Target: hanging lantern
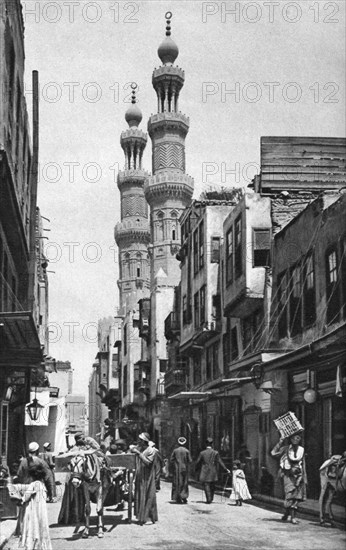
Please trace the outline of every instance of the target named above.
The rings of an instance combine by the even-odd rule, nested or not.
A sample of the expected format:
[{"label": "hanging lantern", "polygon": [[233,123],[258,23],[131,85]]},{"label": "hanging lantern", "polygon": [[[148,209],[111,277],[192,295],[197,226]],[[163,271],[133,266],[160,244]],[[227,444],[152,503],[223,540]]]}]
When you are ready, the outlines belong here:
[{"label": "hanging lantern", "polygon": [[32,401],[26,408],[30,418],[33,421],[37,421],[40,415],[41,411],[44,407],[44,406],[39,403],[36,397],[32,400]]},{"label": "hanging lantern", "polygon": [[317,398],[317,391],[312,388],[308,388],[304,393],[303,398],[304,396],[304,399],[307,403],[312,404],[316,402]]}]

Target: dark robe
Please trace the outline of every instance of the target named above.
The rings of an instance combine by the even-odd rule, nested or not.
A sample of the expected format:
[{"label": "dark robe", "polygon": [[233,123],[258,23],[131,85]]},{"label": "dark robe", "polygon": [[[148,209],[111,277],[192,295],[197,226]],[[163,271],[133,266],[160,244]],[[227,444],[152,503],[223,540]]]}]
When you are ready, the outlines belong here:
[{"label": "dark robe", "polygon": [[154,459],[155,461],[155,452],[153,448],[147,446],[144,451],[137,455],[136,460],[135,496],[134,507],[134,512],[140,524],[143,524],[150,520],[154,522],[158,520],[156,497],[155,476]]},{"label": "dark robe", "polygon": [[53,457],[52,453],[48,451],[43,451],[45,452],[41,453],[40,458],[47,464],[48,468],[48,469],[52,491],[51,497],[54,498],[57,496],[55,479],[54,468],[55,466]]},{"label": "dark robe", "polygon": [[173,467],[172,492],[171,496],[172,500],[179,502],[184,501],[188,498],[189,492],[188,486],[189,470],[189,465],[191,464],[192,460],[189,450],[182,446],[177,447],[179,448],[174,449],[170,459],[171,464]]},{"label": "dark robe", "polygon": [[155,447],[152,448],[155,452],[154,464],[155,476],[155,481],[156,491],[160,490],[160,483],[161,473],[163,465],[163,459],[161,454],[159,450]]},{"label": "dark robe", "polygon": [[83,484],[79,488],[75,488],[72,483],[70,479],[66,480],[64,493],[58,518],[58,524],[68,525],[81,523],[85,521],[85,507],[86,501]]}]

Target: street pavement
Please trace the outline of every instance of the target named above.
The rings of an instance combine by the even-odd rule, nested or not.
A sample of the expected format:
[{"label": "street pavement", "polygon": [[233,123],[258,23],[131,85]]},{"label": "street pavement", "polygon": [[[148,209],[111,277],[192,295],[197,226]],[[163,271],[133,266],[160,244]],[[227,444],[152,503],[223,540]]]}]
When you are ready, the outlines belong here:
[{"label": "street pavement", "polygon": [[[200,550],[205,549],[226,550],[249,550],[253,549],[270,550],[340,550],[346,547],[346,534],[343,530],[321,527],[314,521],[301,519],[298,525],[281,522],[281,514],[248,504],[238,507],[234,506],[229,499],[215,494],[215,502],[210,505],[206,504],[204,495],[201,489],[190,487],[190,497],[187,505],[178,505],[170,501],[171,484],[163,481],[161,491],[157,493],[159,521],[154,524],[139,526],[134,518],[131,524],[127,523],[127,511],[115,511],[114,507],[105,509],[104,514],[105,533],[103,540],[97,537],[95,505],[92,505],[91,534],[88,539],[81,539],[82,526],[77,534],[75,526],[58,526],[56,522],[60,507],[60,502],[48,505],[53,550],[163,550]],[[12,537],[5,547],[6,550],[14,550],[18,548],[18,538]]]}]

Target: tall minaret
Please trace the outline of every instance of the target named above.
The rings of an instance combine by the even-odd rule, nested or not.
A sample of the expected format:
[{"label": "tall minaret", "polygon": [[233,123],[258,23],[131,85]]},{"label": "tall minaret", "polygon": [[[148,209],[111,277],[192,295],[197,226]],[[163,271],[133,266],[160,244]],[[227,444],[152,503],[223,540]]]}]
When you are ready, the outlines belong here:
[{"label": "tall minaret", "polygon": [[121,133],[120,142],[125,154],[125,164],[124,171],[119,172],[117,182],[121,197],[121,222],[116,225],[114,234],[119,251],[119,277],[118,284],[120,296],[120,309],[138,309],[138,300],[149,295],[150,267],[148,256],[148,246],[150,239],[150,232],[148,218],[148,206],[144,196],[144,183],[148,173],[142,169],[142,157],[147,141],[147,135],[137,127],[142,119],[142,114],[136,103],[136,84],[132,84],[132,103],[125,115],[125,119],[129,126],[127,130]]},{"label": "tall minaret", "polygon": [[184,70],[174,65],[179,52],[178,47],[171,37],[171,12],[166,12],[166,37],[158,49],[158,55],[163,65],[153,71],[152,82],[157,95],[157,114],[151,115],[148,124],[148,130],[152,143],[152,176],[147,178],[144,189],[146,199],[150,206],[151,242],[150,248],[151,264],[151,299],[150,322],[151,331],[150,344],[151,370],[151,397],[156,396],[157,382],[162,378],[165,361],[167,357],[166,342],[164,335],[164,320],[173,308],[174,288],[180,282],[180,267],[175,255],[180,247],[180,232],[179,217],[191,200],[193,192],[193,179],[185,173],[185,140],[189,127],[189,119],[178,110],[179,95],[184,83]]}]

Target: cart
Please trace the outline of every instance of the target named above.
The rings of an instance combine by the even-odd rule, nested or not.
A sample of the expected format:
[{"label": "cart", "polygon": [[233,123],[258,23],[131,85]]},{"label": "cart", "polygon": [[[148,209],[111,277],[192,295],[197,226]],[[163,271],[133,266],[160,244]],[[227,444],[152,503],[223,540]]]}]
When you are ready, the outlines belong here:
[{"label": "cart", "polygon": [[136,456],[133,454],[118,454],[114,455],[107,455],[107,461],[113,474],[120,469],[126,470],[126,478],[128,485],[128,522],[132,521],[133,495],[133,486],[134,476],[136,465]]},{"label": "cart", "polygon": [[[129,487],[128,496],[128,522],[132,522],[133,498],[134,474],[136,466],[136,455],[132,454],[118,454],[114,455],[107,455],[106,457],[108,465],[112,473],[112,478],[114,479],[114,473],[120,469],[126,470],[126,481]],[[68,453],[60,457],[59,455],[55,457],[55,469],[56,473],[70,473],[69,464],[73,455]],[[112,505],[118,503],[112,502]]]}]

